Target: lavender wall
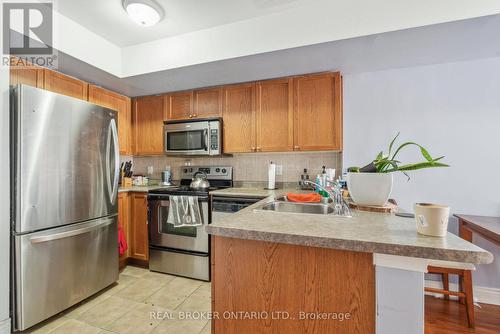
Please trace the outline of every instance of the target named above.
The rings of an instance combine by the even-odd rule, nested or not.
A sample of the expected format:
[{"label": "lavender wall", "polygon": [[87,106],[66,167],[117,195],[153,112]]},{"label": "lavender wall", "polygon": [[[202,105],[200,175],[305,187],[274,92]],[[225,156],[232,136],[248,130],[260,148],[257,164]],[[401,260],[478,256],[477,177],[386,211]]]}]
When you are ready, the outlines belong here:
[{"label": "lavender wall", "polygon": [[[450,205],[453,213],[500,216],[500,57],[471,61],[405,68],[358,74],[344,75],[344,167],[366,163],[372,160],[379,151],[386,148],[392,136],[400,130],[402,140],[413,140],[420,143],[434,155],[446,155],[445,161],[452,166],[446,169],[425,170],[414,173],[409,183],[402,174],[395,177],[393,196],[404,209],[411,210],[414,202],[435,202]],[[500,248],[484,240],[477,238],[473,241],[496,256],[493,264],[479,266],[474,276],[475,285],[500,289]],[[420,158],[418,150],[401,156],[404,161]],[[456,221],[450,223],[450,231],[456,233]]]}]

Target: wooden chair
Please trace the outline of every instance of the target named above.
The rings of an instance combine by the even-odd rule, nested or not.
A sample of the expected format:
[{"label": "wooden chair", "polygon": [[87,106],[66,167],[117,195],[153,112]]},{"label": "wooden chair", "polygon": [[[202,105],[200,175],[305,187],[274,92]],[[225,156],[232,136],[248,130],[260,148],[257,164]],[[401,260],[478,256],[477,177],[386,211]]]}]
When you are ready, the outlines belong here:
[{"label": "wooden chair", "polygon": [[[468,324],[469,328],[475,328],[474,313],[473,286],[472,279],[472,270],[476,270],[474,264],[464,263],[459,263],[444,261],[431,261],[428,267],[428,273],[441,275],[442,281],[443,289],[426,287],[424,291],[431,293],[443,294],[445,299],[449,299],[449,296],[454,296],[458,297],[460,302],[465,305],[466,309]],[[460,286],[459,291],[451,291],[449,288],[449,274],[459,275]]]}]

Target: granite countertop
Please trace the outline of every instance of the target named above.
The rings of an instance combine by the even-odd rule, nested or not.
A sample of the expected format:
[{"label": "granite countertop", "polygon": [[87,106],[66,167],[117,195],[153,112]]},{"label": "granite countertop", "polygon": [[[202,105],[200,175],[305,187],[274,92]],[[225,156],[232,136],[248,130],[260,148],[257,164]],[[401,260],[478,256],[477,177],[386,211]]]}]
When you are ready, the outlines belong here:
[{"label": "granite countertop", "polygon": [[445,238],[439,238],[420,235],[416,231],[414,219],[398,217],[393,214],[353,211],[353,217],[349,218],[321,215],[277,212],[254,209],[266,202],[270,202],[276,197],[289,191],[300,192],[295,189],[280,189],[271,191],[260,188],[231,188],[211,192],[212,195],[231,196],[266,196],[263,200],[219,221],[206,226],[206,230],[209,234],[227,237],[311,246],[365,252],[468,263],[481,264],[491,263],[494,259],[492,254],[450,233]]}]

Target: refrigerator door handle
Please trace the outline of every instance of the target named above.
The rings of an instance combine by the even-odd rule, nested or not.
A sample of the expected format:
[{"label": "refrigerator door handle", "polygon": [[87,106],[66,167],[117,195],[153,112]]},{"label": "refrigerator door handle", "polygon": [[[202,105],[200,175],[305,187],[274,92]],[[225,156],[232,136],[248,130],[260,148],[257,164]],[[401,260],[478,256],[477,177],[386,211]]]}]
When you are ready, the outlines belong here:
[{"label": "refrigerator door handle", "polygon": [[113,183],[112,194],[111,205],[112,203],[113,205],[116,200],[117,196],[119,177],[120,169],[120,158],[119,149],[118,134],[117,127],[115,119],[111,119],[111,128],[113,136],[113,140],[114,152],[115,155],[114,160],[115,165],[114,168],[114,178]]},{"label": "refrigerator door handle", "polygon": [[[113,205],[117,197],[116,194],[118,189],[119,171],[119,149],[116,122],[114,119],[111,119],[109,126],[107,139],[106,152],[106,172],[107,185],[110,202]],[[110,164],[111,156],[110,149],[111,151],[111,138],[113,139],[114,161],[114,176],[113,183],[111,183],[111,168]]]},{"label": "refrigerator door handle", "polygon": [[61,239],[82,234],[91,232],[92,231],[100,229],[109,225],[113,223],[113,220],[109,220],[104,223],[99,224],[91,226],[81,228],[64,232],[47,235],[32,237],[29,239],[32,244],[34,244]]}]

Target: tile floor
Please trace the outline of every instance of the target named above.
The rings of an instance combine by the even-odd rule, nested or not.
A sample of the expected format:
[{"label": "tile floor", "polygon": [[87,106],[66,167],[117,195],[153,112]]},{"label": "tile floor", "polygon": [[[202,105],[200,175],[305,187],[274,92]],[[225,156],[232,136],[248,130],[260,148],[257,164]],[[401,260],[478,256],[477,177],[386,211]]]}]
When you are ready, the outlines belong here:
[{"label": "tile floor", "polygon": [[210,321],[203,319],[187,320],[182,318],[190,311],[194,311],[198,314],[210,311],[211,305],[211,290],[210,283],[153,272],[133,266],[128,266],[121,271],[118,282],[100,293],[61,313],[23,333],[46,333],[63,334],[74,333],[83,334],[106,333],[163,334],[178,333],[187,334],[210,334]]}]

